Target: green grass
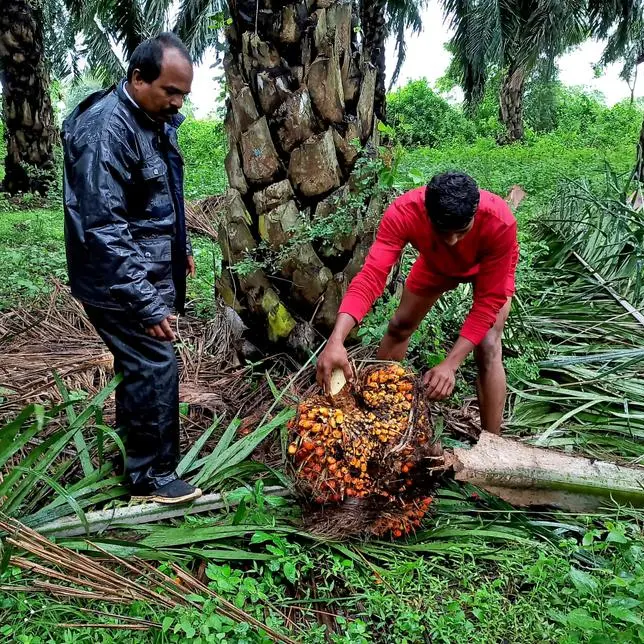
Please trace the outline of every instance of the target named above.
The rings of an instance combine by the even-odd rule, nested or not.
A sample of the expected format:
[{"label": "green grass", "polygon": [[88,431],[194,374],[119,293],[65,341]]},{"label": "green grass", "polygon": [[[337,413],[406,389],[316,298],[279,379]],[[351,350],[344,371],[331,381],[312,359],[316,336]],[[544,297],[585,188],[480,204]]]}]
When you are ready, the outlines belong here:
[{"label": "green grass", "polygon": [[51,290],[51,277],[64,282],[67,278],[66,271],[63,230],[63,216],[62,209],[54,207],[32,209],[8,209],[0,215],[0,310],[7,310],[41,297]]},{"label": "green grass", "polygon": [[185,195],[187,199],[192,200],[223,193],[227,187],[227,180],[224,167],[224,160],[226,153],[226,145],[222,122],[202,121],[192,119],[187,119],[178,130],[179,140],[185,160]]}]

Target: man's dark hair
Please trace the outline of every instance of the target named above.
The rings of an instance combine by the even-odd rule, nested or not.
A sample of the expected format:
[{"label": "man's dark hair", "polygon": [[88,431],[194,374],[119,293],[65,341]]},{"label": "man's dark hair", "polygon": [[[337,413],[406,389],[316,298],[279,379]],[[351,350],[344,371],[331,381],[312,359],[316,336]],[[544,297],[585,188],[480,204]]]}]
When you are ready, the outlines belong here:
[{"label": "man's dark hair", "polygon": [[479,189],[474,179],[464,173],[454,172],[449,172],[434,176],[426,187],[425,204],[428,215],[433,224],[440,230],[448,232],[461,230],[467,227],[473,218],[478,207],[480,198]]},{"label": "man's dark hair", "polygon": [[150,83],[157,79],[161,72],[161,67],[164,51],[167,49],[175,49],[179,51],[188,62],[193,63],[190,53],[186,47],[176,34],[169,32],[164,32],[155,37],[147,39],[137,46],[130,60],[127,73],[127,81],[131,82],[134,71],[138,69],[142,78],[146,83]]}]

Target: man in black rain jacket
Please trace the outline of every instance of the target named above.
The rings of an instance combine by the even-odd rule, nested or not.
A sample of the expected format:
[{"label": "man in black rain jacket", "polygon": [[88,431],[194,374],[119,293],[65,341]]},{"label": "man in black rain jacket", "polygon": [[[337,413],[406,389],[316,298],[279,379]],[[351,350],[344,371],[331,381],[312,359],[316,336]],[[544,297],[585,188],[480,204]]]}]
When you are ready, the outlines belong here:
[{"label": "man in black rain jacket", "polygon": [[65,234],[69,277],[72,294],[83,303],[88,317],[114,356],[115,370],[124,376],[116,392],[116,422],[125,437],[126,451],[125,469],[134,495],[165,503],[182,503],[200,496],[202,491],[179,479],[175,470],[179,457],[179,414],[178,369],[174,348],[173,311],[184,312],[187,274],[194,275],[192,251],[186,232],[183,193],[183,160],[178,147],[176,131],[183,118],[178,111],[191,88],[193,73],[191,57],[183,44],[174,34],[166,33],[143,42],[133,53],[126,79],[110,90],[95,93],[82,102],[64,122],[62,134],[65,161],[64,184]]}]

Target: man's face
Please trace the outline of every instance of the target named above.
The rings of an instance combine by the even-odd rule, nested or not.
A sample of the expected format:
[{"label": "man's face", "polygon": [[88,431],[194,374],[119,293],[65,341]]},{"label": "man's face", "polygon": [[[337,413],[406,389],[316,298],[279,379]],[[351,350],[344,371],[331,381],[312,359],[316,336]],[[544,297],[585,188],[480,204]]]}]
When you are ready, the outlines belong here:
[{"label": "man's face", "polygon": [[150,117],[159,122],[168,122],[172,116],[177,114],[182,105],[185,98],[190,93],[193,76],[192,66],[177,49],[168,48],[164,50],[159,78],[149,83],[143,80],[138,70],[133,71],[131,84],[133,96],[137,103]]},{"label": "man's face", "polygon": [[470,232],[474,223],[474,217],[467,226],[459,230],[455,230],[449,231],[440,229],[433,224],[432,225],[440,240],[448,246],[454,246]]}]

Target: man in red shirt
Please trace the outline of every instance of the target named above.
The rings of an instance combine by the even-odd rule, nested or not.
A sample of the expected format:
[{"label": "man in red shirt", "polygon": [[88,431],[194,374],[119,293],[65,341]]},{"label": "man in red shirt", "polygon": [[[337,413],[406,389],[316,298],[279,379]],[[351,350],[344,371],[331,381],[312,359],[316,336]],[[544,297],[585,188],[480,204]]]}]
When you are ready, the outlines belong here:
[{"label": "man in red shirt", "polygon": [[442,294],[464,282],[472,282],[474,289],[473,305],[463,325],[458,339],[445,359],[424,376],[429,396],[434,399],[445,399],[453,393],[456,370],[473,350],[479,374],[477,384],[482,430],[500,433],[506,394],[506,379],[502,361],[501,339],[515,287],[514,278],[518,257],[517,227],[515,218],[503,198],[479,189],[473,178],[461,173],[446,173],[435,176],[427,186],[413,190],[396,199],[385,213],[363,268],[351,283],[342,302],[333,332],[318,362],[317,375],[319,383],[327,389],[332,371],[341,367],[349,380],[352,375],[344,342],[349,333],[364,317],[378,297],[383,293],[390,270],[398,260],[407,242],[420,253],[409,274],[400,304],[379,347],[378,359],[401,361],[406,353],[411,335]]}]

